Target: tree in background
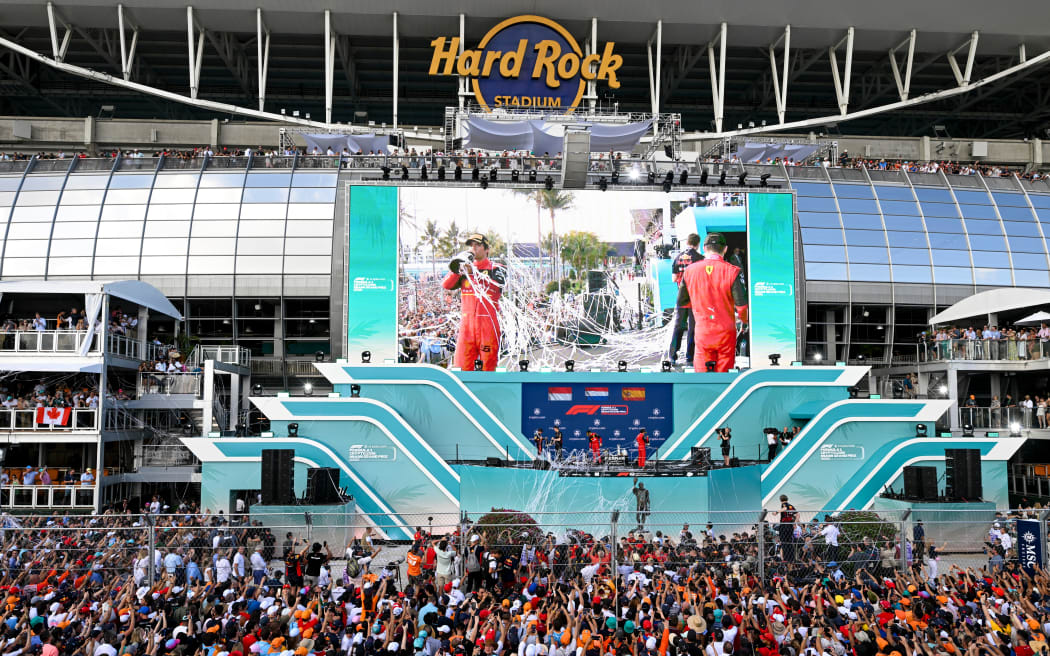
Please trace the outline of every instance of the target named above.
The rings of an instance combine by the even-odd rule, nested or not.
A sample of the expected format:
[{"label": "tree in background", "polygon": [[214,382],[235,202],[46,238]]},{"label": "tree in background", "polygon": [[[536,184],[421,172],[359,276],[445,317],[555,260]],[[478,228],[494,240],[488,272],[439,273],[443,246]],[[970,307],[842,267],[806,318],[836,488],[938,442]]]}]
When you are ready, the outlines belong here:
[{"label": "tree in background", "polygon": [[551,226],[551,242],[554,246],[549,249],[551,260],[551,269],[552,279],[557,279],[559,270],[558,259],[559,248],[556,246],[559,242],[556,226],[556,212],[572,208],[575,198],[571,192],[566,192],[556,189],[549,190],[543,189],[536,190],[519,190],[514,193],[528,197],[537,206],[537,228],[538,246],[543,247],[542,231],[540,227],[540,216],[541,210],[548,210]]},{"label": "tree in background", "polygon": [[432,273],[436,279],[436,259],[438,250],[438,246],[441,238],[441,231],[436,222],[429,218],[426,223],[420,239],[420,244],[425,244],[430,247],[432,259]]},{"label": "tree in background", "polygon": [[609,244],[602,242],[595,233],[583,231],[571,231],[561,237],[560,242],[560,255],[563,261],[567,261],[575,271],[578,277],[583,277],[586,271],[597,267],[608,254],[610,248]]},{"label": "tree in background", "polygon": [[467,233],[459,228],[453,220],[439,239],[438,250],[438,254],[444,257],[451,257],[465,249],[463,242],[466,237]]}]

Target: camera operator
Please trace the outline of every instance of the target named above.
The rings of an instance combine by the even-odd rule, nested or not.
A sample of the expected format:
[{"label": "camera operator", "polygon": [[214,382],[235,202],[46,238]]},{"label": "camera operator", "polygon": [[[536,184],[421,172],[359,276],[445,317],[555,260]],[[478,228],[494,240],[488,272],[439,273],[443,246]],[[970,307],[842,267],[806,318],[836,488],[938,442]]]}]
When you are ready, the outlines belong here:
[{"label": "camera operator", "polygon": [[722,427],[717,430],[720,443],[724,467],[730,467],[731,440],[731,429],[727,427]]}]

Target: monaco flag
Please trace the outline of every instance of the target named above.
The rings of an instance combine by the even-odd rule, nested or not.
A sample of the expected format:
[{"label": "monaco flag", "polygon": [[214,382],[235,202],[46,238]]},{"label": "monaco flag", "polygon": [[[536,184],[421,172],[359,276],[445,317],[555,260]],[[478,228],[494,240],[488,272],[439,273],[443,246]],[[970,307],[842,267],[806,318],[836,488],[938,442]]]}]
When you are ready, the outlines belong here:
[{"label": "monaco flag", "polygon": [[71,408],[43,407],[39,407],[36,411],[36,423],[48,425],[68,425],[71,413]]}]

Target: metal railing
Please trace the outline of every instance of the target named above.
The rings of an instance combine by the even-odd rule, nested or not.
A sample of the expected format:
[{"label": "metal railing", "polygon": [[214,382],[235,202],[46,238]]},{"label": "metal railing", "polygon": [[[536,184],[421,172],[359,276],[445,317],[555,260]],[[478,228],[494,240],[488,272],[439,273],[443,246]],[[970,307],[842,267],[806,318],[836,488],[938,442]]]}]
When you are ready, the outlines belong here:
[{"label": "metal railing", "polygon": [[[53,330],[33,331],[12,331],[0,334],[0,351],[7,351],[19,353],[68,353],[79,354],[84,343],[88,336],[88,331],[75,331]],[[96,334],[88,351],[92,353],[98,353],[99,341]]]},{"label": "metal railing", "polygon": [[1005,430],[1013,428],[1028,429],[1046,427],[1044,408],[1044,419],[1040,421],[1037,409],[1018,406],[1008,407],[959,407],[959,425],[969,425],[975,429],[983,429],[987,428]]},{"label": "metal railing", "polygon": [[1050,357],[1050,342],[1044,342],[1038,339],[990,339],[984,340],[947,339],[937,341],[921,342],[916,345],[917,358],[919,362],[948,361],[1023,361],[1044,359]]},{"label": "metal railing", "polygon": [[251,367],[251,352],[248,348],[233,346],[210,346],[200,345],[195,347],[188,360],[188,364],[192,366],[202,366],[204,361],[209,360],[229,364],[235,364],[244,367]]},{"label": "metal railing", "polygon": [[98,489],[97,485],[36,485],[30,486],[14,485],[0,487],[0,507],[7,509],[59,508],[63,507],[74,508],[95,508]]},{"label": "metal railing", "polygon": [[195,457],[191,451],[181,444],[146,444],[143,450],[141,460],[141,467],[179,467],[200,465],[200,461]]},{"label": "metal railing", "polygon": [[69,408],[69,417],[63,417],[66,409],[59,408],[53,409],[44,408],[46,414],[47,410],[58,411],[57,415],[50,423],[37,421],[37,408],[20,410],[16,409],[0,409],[0,431],[18,432],[23,431],[74,432],[99,432],[98,408]]},{"label": "metal railing", "polygon": [[136,339],[109,333],[106,337],[106,352],[113,355],[117,355],[137,360],[167,360],[169,348],[164,345],[160,345],[149,342],[143,343]]},{"label": "metal railing", "polygon": [[192,395],[199,398],[202,391],[202,374],[198,372],[175,372],[171,373],[151,372],[139,372],[137,380],[137,398],[141,399],[144,395],[168,395],[175,394]]}]

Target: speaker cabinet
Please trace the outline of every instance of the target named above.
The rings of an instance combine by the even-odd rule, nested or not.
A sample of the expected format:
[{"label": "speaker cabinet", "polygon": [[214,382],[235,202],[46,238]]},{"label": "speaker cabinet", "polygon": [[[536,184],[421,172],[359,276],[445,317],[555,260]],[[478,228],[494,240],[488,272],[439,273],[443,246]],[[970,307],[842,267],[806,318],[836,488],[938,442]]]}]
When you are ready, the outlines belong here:
[{"label": "speaker cabinet", "polygon": [[315,505],[335,504],[341,502],[341,495],[339,489],[339,470],[335,468],[320,467],[307,469],[307,503]]},{"label": "speaker cabinet", "polygon": [[918,500],[935,500],[937,496],[937,478],[936,467],[930,466],[908,466],[903,469],[904,485],[904,496],[909,499]]},{"label": "speaker cabinet", "polygon": [[261,468],[261,489],[263,505],[291,505],[295,503],[294,492],[294,449],[263,449],[261,455],[262,459]]},{"label": "speaker cabinet", "polygon": [[976,449],[945,449],[946,471],[946,496],[952,499],[972,501],[978,500],[983,496],[980,450]]}]

